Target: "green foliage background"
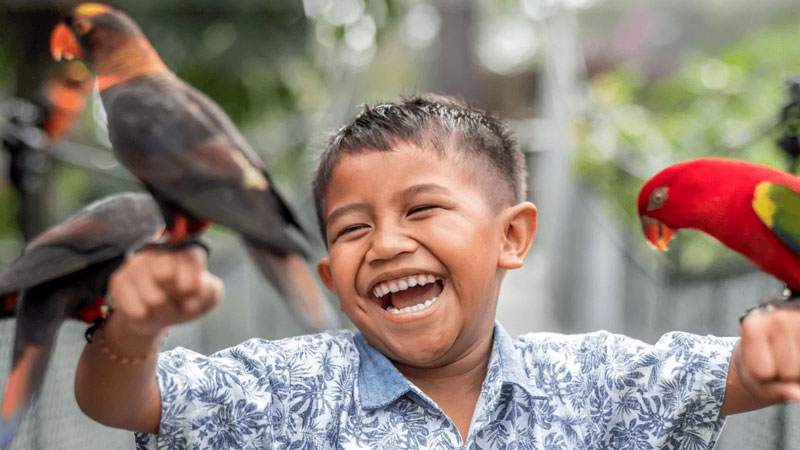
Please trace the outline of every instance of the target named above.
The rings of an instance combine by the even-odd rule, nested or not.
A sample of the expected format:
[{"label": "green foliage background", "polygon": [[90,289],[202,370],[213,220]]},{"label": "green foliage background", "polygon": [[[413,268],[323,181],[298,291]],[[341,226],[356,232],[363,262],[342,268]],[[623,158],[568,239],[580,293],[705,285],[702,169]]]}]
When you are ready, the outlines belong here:
[{"label": "green foliage background", "polygon": [[[788,100],[785,81],[800,74],[800,22],[787,26],[761,30],[734,43],[718,54],[689,53],[682,60],[678,68],[665,79],[647,80],[636,70],[628,66],[593,75],[587,88],[590,102],[583,114],[575,119],[574,134],[578,150],[575,166],[576,176],[591,189],[602,194],[608,204],[634,234],[640,230],[635,206],[639,188],[648,177],[672,163],[707,156],[724,156],[762,163],[786,170],[790,161],[774,142],[782,130],[777,125],[781,108]],[[678,275],[711,274],[750,267],[744,260],[712,239],[698,232],[682,231],[670,245],[668,256]]]}]

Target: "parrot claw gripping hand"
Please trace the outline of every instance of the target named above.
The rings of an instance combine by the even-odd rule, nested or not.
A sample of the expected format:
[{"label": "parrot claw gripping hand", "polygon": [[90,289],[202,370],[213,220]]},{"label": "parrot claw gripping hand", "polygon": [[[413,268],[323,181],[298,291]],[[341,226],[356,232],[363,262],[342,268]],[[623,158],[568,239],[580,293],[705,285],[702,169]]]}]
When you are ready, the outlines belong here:
[{"label": "parrot claw gripping hand", "polygon": [[703,158],[670,166],[658,173],[645,183],[639,194],[637,206],[645,237],[657,249],[666,250],[667,244],[677,230],[683,228],[697,229],[712,236],[728,247],[743,255],[761,269],[784,282],[789,290],[789,300],[770,301],[771,307],[790,307],[798,304],[797,294],[800,290],[800,177],[769,167],[737,160],[720,158]]},{"label": "parrot claw gripping hand", "polygon": [[99,3],[86,3],[76,6],[66,20],[55,27],[51,36],[51,53],[55,59],[83,59],[92,67],[108,120],[109,137],[117,159],[141,181],[154,196],[165,218],[171,244],[203,231],[210,221],[237,231],[257,266],[288,302],[296,317],[309,328],[318,331],[338,326],[337,317],[304,260],[304,247],[288,231],[293,229],[307,236],[281,196],[275,189],[265,167],[224,112],[215,102],[174,75],[167,67],[134,21],[120,11]]},{"label": "parrot claw gripping hand", "polygon": [[755,311],[772,311],[778,309],[800,309],[800,297],[792,296],[793,297],[774,298],[763,302],[755,306],[749,308],[739,317],[740,325],[749,314]]},{"label": "parrot claw gripping hand", "polygon": [[8,379],[0,410],[0,447],[8,446],[13,439],[25,412],[37,396],[42,384],[49,358],[59,326],[66,319],[71,317],[91,323],[105,314],[104,298],[109,277],[120,265],[128,252],[151,240],[163,231],[164,224],[156,204],[148,194],[119,194],[96,202],[86,207],[60,224],[44,232],[28,244],[19,258],[0,274],[0,297],[7,299],[6,310],[14,306],[17,319],[11,374]]},{"label": "parrot claw gripping hand", "polygon": [[160,238],[156,241],[146,243],[134,251],[139,251],[149,249],[172,251],[175,250],[181,250],[191,246],[197,246],[203,249],[210,256],[211,248],[209,241],[201,236],[195,235],[190,235],[185,238],[176,242],[171,242],[163,237]]}]

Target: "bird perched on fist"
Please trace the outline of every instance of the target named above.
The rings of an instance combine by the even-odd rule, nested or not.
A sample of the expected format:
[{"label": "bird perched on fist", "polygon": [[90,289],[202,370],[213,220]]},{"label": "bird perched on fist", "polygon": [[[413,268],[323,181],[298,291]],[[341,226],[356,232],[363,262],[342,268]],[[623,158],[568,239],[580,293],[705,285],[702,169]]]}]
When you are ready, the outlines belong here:
[{"label": "bird perched on fist", "polygon": [[0,298],[4,298],[2,311],[4,316],[17,315],[12,367],[0,409],[0,448],[10,444],[29,405],[37,396],[43,381],[47,365],[58,329],[64,320],[71,317],[91,323],[104,315],[105,303],[104,298],[109,277],[122,263],[127,253],[151,241],[163,232],[164,225],[157,206],[148,194],[119,194],[96,202],[86,207],[60,224],[44,232],[26,246],[22,254],[5,270],[0,273]]},{"label": "bird perched on fist", "polygon": [[82,58],[92,66],[108,120],[109,137],[116,156],[147,188],[157,200],[166,220],[170,244],[179,245],[188,242],[212,222],[231,228],[241,236],[250,255],[262,272],[288,301],[297,317],[309,328],[319,330],[337,327],[337,319],[305,262],[303,247],[288,229],[304,233],[289,207],[276,190],[262,163],[221,108],[209,98],[180,79],[169,70],[135,22],[122,12],[100,3],[85,3],[76,7],[65,21],[56,26],[51,37],[51,51],[55,59]]}]

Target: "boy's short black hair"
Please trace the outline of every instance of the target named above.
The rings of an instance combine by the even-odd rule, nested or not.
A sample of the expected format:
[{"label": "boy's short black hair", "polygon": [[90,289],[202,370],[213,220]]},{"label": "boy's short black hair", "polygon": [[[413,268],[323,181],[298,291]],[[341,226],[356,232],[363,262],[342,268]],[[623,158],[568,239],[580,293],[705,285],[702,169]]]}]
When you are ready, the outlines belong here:
[{"label": "boy's short black hair", "polygon": [[453,98],[430,94],[422,94],[372,106],[365,105],[364,111],[330,137],[324,146],[313,182],[313,189],[316,211],[323,239],[326,243],[326,226],[323,215],[325,195],[335,166],[342,154],[355,154],[367,151],[390,151],[399,141],[444,154],[450,150],[462,153],[466,156],[478,156],[477,160],[488,163],[506,183],[508,195],[503,195],[503,203],[514,204],[524,201],[526,189],[526,166],[525,159],[512,133],[504,122],[497,117]]}]

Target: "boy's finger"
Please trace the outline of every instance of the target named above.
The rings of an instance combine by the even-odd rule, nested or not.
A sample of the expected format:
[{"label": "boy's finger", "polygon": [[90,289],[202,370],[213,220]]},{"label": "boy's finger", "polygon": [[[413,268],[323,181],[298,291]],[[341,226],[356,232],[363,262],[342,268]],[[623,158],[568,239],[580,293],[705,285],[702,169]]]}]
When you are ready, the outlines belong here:
[{"label": "boy's finger", "polygon": [[134,285],[139,295],[139,298],[142,304],[150,311],[163,308],[168,303],[168,296],[163,287],[157,283],[152,277],[146,276],[141,276]]},{"label": "boy's finger", "polygon": [[181,297],[190,297],[198,295],[200,289],[201,275],[205,269],[197,266],[195,262],[189,260],[190,256],[188,255],[180,259],[175,270],[175,288],[172,294]]},{"label": "boy's finger", "polygon": [[181,307],[183,312],[193,318],[200,316],[211,310],[220,303],[224,293],[224,287],[222,281],[217,277],[207,272],[202,275],[200,293],[196,296],[188,298],[181,302]]},{"label": "boy's finger", "polygon": [[187,259],[193,263],[196,267],[200,267],[205,268],[207,264],[207,259],[208,255],[206,249],[198,245],[191,245],[180,250],[181,256]]},{"label": "boy's finger", "polygon": [[766,380],[773,379],[777,375],[772,351],[769,340],[769,330],[764,316],[754,315],[744,320],[741,329],[741,345],[743,368],[754,375],[757,379]]},{"label": "boy's finger", "polygon": [[147,315],[147,306],[140,300],[138,291],[133,283],[123,274],[115,276],[115,280],[111,283],[109,292],[110,302],[116,311],[133,320],[143,320]]},{"label": "boy's finger", "polygon": [[223,281],[218,277],[211,274],[207,272],[204,273],[204,278],[210,290],[210,297],[212,301],[215,305],[220,303],[224,297],[225,293],[225,289]]},{"label": "boy's finger", "polygon": [[762,391],[765,397],[775,402],[791,402],[795,403],[800,402],[800,383],[796,382],[770,382],[762,385]]},{"label": "boy's finger", "polygon": [[154,250],[145,259],[143,254],[142,262],[146,265],[150,275],[155,282],[160,286],[166,288],[170,288],[174,286],[174,282],[176,263],[176,256],[169,251],[159,250]]},{"label": "boy's finger", "polygon": [[782,380],[788,380],[800,381],[800,346],[796,340],[795,333],[790,324],[783,320],[775,320],[770,340],[772,345],[777,377]]}]

